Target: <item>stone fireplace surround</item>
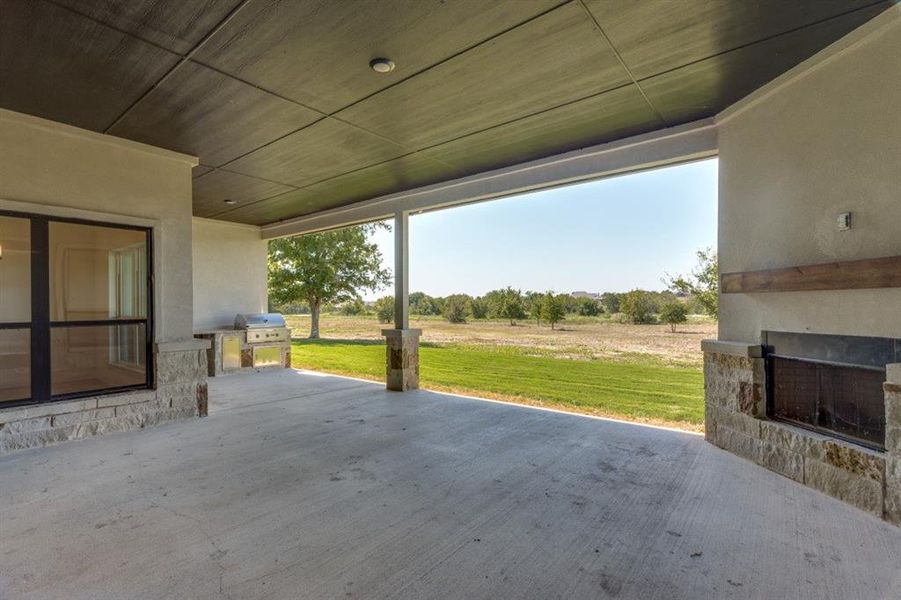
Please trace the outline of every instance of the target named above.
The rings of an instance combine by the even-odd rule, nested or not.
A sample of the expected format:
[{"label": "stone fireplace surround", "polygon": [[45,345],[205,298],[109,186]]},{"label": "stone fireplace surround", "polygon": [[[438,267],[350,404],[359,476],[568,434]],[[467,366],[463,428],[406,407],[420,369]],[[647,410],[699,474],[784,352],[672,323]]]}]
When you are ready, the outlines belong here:
[{"label": "stone fireplace surround", "polygon": [[702,344],[704,355],[705,401],[705,437],[711,443],[803,484],[846,502],[895,524],[901,525],[901,364],[887,364],[884,386],[886,419],[885,452],[870,450],[859,445],[766,418],[766,374],[763,345],[706,339]]},{"label": "stone fireplace surround", "polygon": [[206,339],[156,343],[155,348],[154,388],[106,395],[0,409],[0,455],[22,449],[43,446],[113,432],[140,429],[173,420],[207,416],[207,350],[209,343]]}]

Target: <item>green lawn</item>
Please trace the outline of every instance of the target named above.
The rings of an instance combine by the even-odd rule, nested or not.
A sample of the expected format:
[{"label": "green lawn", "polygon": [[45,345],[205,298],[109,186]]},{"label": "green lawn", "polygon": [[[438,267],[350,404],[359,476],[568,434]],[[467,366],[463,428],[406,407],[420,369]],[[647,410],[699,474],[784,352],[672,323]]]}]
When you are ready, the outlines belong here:
[{"label": "green lawn", "polygon": [[[703,375],[701,369],[669,367],[651,363],[575,360],[529,355],[523,348],[423,344],[420,348],[421,387],[516,400],[590,413],[678,426],[698,430],[703,422]],[[293,341],[293,367],[343,374],[383,381],[385,374],[385,348],[383,343],[357,340]]]}]

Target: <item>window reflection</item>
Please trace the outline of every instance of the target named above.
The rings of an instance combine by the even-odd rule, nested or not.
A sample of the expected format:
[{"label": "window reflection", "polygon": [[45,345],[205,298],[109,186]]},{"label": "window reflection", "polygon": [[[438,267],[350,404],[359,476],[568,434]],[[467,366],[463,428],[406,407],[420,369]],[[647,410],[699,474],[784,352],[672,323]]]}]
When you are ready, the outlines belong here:
[{"label": "window reflection", "polygon": [[61,222],[51,222],[49,231],[50,291],[50,320],[56,321],[100,320],[130,318],[144,318],[146,314],[146,235],[144,231]]}]

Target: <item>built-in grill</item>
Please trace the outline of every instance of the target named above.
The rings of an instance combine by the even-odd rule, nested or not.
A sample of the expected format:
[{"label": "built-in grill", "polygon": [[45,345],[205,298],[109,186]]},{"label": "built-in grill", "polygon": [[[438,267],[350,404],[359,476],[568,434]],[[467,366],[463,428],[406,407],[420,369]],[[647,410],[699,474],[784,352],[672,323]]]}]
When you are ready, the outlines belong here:
[{"label": "built-in grill", "polygon": [[290,331],[287,327],[283,315],[276,313],[257,313],[253,314],[237,314],[235,320],[235,330],[243,330],[245,334],[245,342],[248,347],[242,353],[242,366],[250,366],[255,368],[280,365],[285,362],[285,352],[290,356]]},{"label": "built-in grill", "polygon": [[260,313],[256,314],[238,314],[235,319],[235,330],[246,330],[246,344],[252,344],[290,342],[290,331],[287,327],[283,315],[276,313]]},{"label": "built-in grill", "polygon": [[250,368],[275,367],[290,367],[290,331],[283,316],[277,313],[248,313],[236,315],[233,329],[226,328],[197,332],[194,336],[211,340],[211,346],[208,352],[208,375],[215,376]]}]

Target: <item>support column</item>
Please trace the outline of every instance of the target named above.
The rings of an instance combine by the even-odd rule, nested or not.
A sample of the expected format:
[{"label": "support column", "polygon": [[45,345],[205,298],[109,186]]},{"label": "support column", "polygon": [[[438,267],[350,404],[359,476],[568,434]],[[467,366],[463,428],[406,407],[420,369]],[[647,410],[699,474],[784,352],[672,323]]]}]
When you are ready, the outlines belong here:
[{"label": "support column", "polygon": [[381,331],[386,338],[386,378],[387,390],[402,391],[418,388],[419,376],[419,366],[418,343],[422,330],[409,328],[409,217],[407,212],[398,212],[395,216],[394,232],[395,242],[395,328]]},{"label": "support column", "polygon": [[897,525],[901,526],[901,363],[886,365],[887,379],[884,385],[886,421],[885,440],[886,452],[884,518]]}]

